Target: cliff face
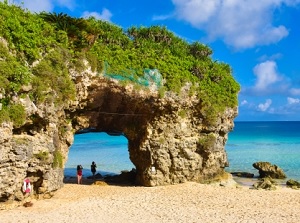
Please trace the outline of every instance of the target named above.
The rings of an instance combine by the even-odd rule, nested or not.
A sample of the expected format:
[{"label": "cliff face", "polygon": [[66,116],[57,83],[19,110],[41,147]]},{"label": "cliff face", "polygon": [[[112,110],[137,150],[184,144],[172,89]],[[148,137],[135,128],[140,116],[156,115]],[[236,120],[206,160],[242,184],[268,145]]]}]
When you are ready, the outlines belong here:
[{"label": "cliff face", "polygon": [[233,127],[233,120],[237,114],[237,108],[229,108],[219,116],[214,124],[208,124],[200,111],[201,107],[200,101],[195,97],[190,97],[185,89],[178,95],[167,92],[164,97],[159,97],[157,91],[149,89],[140,89],[129,84],[125,86],[116,81],[97,76],[88,70],[80,74],[71,71],[72,79],[76,83],[77,93],[76,101],[71,102],[66,106],[34,105],[29,98],[15,98],[25,106],[28,118],[27,122],[20,128],[14,129],[10,123],[2,123],[0,130],[0,201],[25,199],[21,189],[25,177],[29,177],[33,185],[35,195],[40,197],[51,196],[52,192],[63,186],[63,168],[68,156],[68,151],[73,142],[74,133],[79,130],[90,128],[106,132],[121,132],[127,137],[130,159],[136,168],[137,173],[136,182],[145,186],[153,186],[182,183],[187,181],[204,182],[222,174],[228,163],[224,146],[227,140],[228,133]]}]

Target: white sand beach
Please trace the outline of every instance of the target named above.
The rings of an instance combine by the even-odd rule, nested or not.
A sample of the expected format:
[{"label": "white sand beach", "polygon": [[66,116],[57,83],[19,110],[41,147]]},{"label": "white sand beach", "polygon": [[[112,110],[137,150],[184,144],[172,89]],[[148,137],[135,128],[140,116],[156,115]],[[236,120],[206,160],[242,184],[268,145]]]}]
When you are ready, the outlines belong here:
[{"label": "white sand beach", "polygon": [[57,191],[51,199],[37,200],[32,200],[33,206],[29,207],[20,206],[12,209],[0,211],[0,223],[42,223],[55,223],[68,222],[76,223],[95,222],[116,223],[120,222],[141,223],[153,223],[157,222],[161,223],[198,222],[205,222],[210,223],[217,222],[234,223],[232,222],[297,223],[300,221],[300,190],[295,190],[288,188],[282,187],[274,191],[258,190],[243,186],[235,187],[225,187],[214,185],[205,185],[192,182],[176,185],[153,187],[126,186],[118,185],[92,185],[88,183],[79,186],[75,182],[65,183],[63,188]]}]

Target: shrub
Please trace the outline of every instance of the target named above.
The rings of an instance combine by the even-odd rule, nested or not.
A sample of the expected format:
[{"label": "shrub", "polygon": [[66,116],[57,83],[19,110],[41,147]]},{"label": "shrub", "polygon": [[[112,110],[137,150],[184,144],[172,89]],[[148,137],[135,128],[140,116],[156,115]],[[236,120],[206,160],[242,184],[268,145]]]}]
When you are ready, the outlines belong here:
[{"label": "shrub", "polygon": [[58,150],[56,149],[53,154],[54,158],[53,159],[53,165],[52,163],[53,168],[62,168],[63,166],[63,157],[62,153]]},{"label": "shrub", "polygon": [[0,123],[7,122],[11,121],[13,124],[13,126],[17,128],[22,126],[25,123],[26,119],[26,112],[24,107],[20,104],[9,104],[11,105],[6,106],[8,105],[3,106],[1,110],[0,111]]},{"label": "shrub", "polygon": [[20,104],[13,104],[9,106],[8,107],[9,117],[12,122],[13,122],[13,126],[17,128],[22,126],[25,123],[26,119],[26,112],[24,107]]},{"label": "shrub", "polygon": [[160,87],[158,91],[160,99],[161,97],[162,99],[165,95],[166,90],[165,87]]},{"label": "shrub", "polygon": [[187,111],[185,110],[180,110],[178,113],[178,114],[181,118],[185,118],[187,115]]},{"label": "shrub", "polygon": [[216,136],[212,133],[207,134],[209,135],[203,135],[199,140],[199,144],[203,147],[201,148],[207,149],[211,147],[215,144],[216,138]]},{"label": "shrub", "polygon": [[54,31],[53,27],[43,21],[37,14],[33,14],[26,10],[24,10],[20,7],[12,4],[8,4],[6,0],[4,3],[0,1],[0,36],[4,37],[8,42],[10,47],[16,50],[18,57],[25,61],[29,62],[30,64],[41,57],[42,54],[49,49],[49,46],[54,45],[56,41],[56,35]]},{"label": "shrub", "polygon": [[8,122],[10,121],[9,112],[7,108],[3,107],[2,108],[0,111],[0,124],[4,122]]},{"label": "shrub", "polygon": [[40,102],[49,101],[53,101],[59,104],[61,104],[69,100],[74,100],[76,91],[75,85],[71,79],[68,70],[66,62],[70,57],[69,53],[65,50],[61,48],[58,48],[48,54],[33,70],[33,74],[35,75],[33,79],[33,96],[36,101]]},{"label": "shrub", "polygon": [[49,152],[47,151],[39,151],[39,153],[38,154],[34,154],[34,156],[38,159],[42,161],[47,161],[49,157]]},{"label": "shrub", "polygon": [[86,55],[86,57],[91,67],[91,69],[94,73],[96,71],[101,72],[103,69],[102,63],[99,63],[96,55],[90,52],[87,52]]},{"label": "shrub", "polygon": [[0,68],[1,66],[0,73],[0,88],[4,89],[4,90],[9,92],[11,91],[18,92],[20,89],[22,85],[29,83],[30,79],[30,74],[28,68],[23,65],[18,61],[16,57],[15,57],[11,54],[6,46],[1,42],[0,43]]}]

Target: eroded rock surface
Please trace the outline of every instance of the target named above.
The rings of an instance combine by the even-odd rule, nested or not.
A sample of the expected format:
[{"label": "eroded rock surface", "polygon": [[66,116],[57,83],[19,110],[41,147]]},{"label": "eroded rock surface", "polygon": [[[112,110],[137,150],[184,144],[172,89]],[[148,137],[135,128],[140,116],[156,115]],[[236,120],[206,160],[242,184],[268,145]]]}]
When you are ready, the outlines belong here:
[{"label": "eroded rock surface", "polygon": [[282,169],[276,165],[274,165],[269,162],[255,162],[257,163],[253,163],[253,167],[259,170],[260,179],[261,178],[270,177],[274,179],[282,179],[286,178],[286,175]]},{"label": "eroded rock surface", "polygon": [[227,140],[227,134],[233,127],[233,120],[237,113],[235,109],[229,109],[213,124],[207,124],[203,116],[199,111],[200,107],[198,99],[193,97],[188,97],[183,91],[180,97],[174,94],[169,94],[162,98],[159,97],[156,92],[136,90],[130,86],[123,87],[112,81],[102,81],[91,85],[89,93],[90,97],[84,110],[76,111],[73,115],[72,120],[78,120],[74,129],[80,129],[90,127],[96,128],[97,130],[108,132],[114,131],[123,132],[128,139],[129,147],[130,159],[136,167],[137,171],[137,183],[147,186],[153,186],[180,183],[188,181],[195,181],[200,182],[213,177],[223,172],[223,170],[228,164],[226,153],[224,147]]}]

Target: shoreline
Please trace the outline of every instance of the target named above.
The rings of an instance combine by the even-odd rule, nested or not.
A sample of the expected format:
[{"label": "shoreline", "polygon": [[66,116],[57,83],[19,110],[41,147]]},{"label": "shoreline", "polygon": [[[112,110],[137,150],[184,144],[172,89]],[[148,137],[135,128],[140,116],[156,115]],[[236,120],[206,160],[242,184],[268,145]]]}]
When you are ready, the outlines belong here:
[{"label": "shoreline", "polygon": [[[103,176],[105,177],[92,179],[92,175],[91,175],[87,177],[83,177],[83,184],[85,184],[90,185],[94,183],[94,181],[104,181],[108,183],[109,184],[115,185],[119,185],[136,186],[135,184],[130,182],[123,179],[113,178],[116,177],[121,176],[121,174],[116,174],[114,175],[107,175]],[[232,175],[232,180],[236,183],[236,187],[244,187],[250,189],[254,189],[253,186],[254,183],[258,182],[260,178],[258,176],[250,178],[251,177],[243,177]],[[77,180],[76,176],[65,176],[64,180],[64,184],[77,184]],[[284,179],[275,179],[277,188],[287,188],[286,181],[287,183],[288,178]]]},{"label": "shoreline", "polygon": [[[243,186],[250,189],[253,189],[253,184],[259,181],[260,178],[259,177],[255,177],[251,178],[243,177],[233,176],[233,180],[240,186]],[[286,184],[286,183],[288,179],[273,179],[276,183],[277,188],[288,188]]]}]

